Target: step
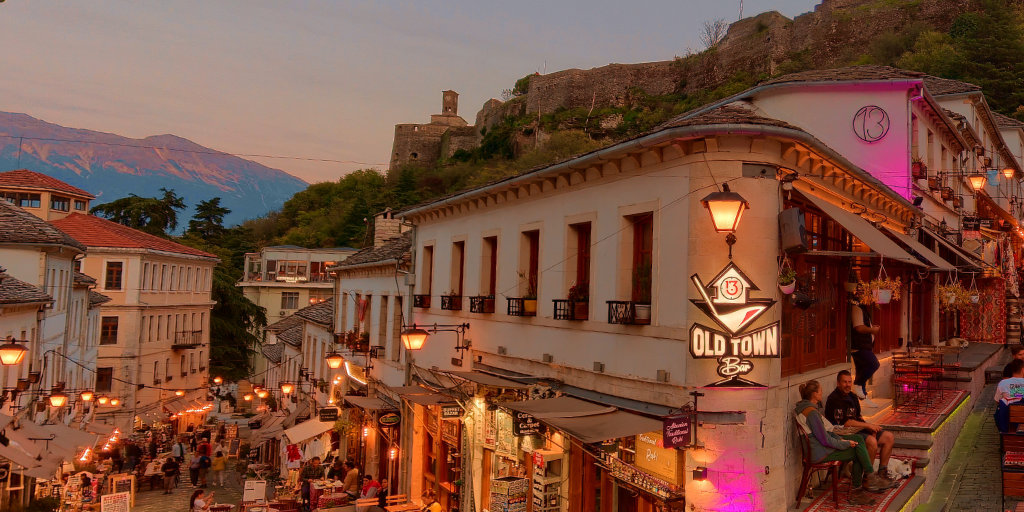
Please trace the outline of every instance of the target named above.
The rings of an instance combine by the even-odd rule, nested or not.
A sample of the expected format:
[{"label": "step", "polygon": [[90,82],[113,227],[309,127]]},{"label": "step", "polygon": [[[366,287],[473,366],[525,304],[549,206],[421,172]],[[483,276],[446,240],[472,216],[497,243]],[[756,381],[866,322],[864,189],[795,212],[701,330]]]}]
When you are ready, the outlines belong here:
[{"label": "step", "polygon": [[915,450],[919,450],[926,451],[930,449],[933,443],[931,439],[925,438],[907,438],[896,435],[894,445],[894,449]]},{"label": "step", "polygon": [[871,400],[877,405],[871,408],[861,403],[861,414],[868,423],[873,423],[882,418],[890,412],[892,408],[892,399],[871,397]]}]

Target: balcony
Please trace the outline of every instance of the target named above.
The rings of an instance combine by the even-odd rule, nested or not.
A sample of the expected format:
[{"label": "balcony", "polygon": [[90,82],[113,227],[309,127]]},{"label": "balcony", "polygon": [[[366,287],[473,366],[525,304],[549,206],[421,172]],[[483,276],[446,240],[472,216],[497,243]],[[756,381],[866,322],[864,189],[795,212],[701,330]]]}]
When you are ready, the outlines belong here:
[{"label": "balcony", "polygon": [[431,296],[428,294],[417,294],[413,296],[413,306],[416,308],[420,308],[429,309],[431,306]]},{"label": "balcony", "polygon": [[537,312],[537,300],[534,298],[529,299],[525,298],[511,298],[507,298],[507,313],[509,316],[530,317],[536,316]]},{"label": "balcony", "polygon": [[495,313],[495,300],[493,295],[488,296],[476,296],[470,297],[470,313]]},{"label": "balcony", "polygon": [[462,311],[462,302],[463,297],[456,295],[441,295],[441,309],[451,311]]},{"label": "balcony", "polygon": [[608,301],[608,323],[612,324],[635,325],[647,325],[651,323],[650,316],[651,306],[647,303],[641,303],[633,301]]},{"label": "balcony", "polygon": [[553,299],[554,309],[554,319],[559,320],[570,320],[577,321],[588,320],[589,316],[589,302],[577,302],[564,299]]},{"label": "balcony", "polygon": [[183,331],[175,332],[174,341],[171,348],[175,350],[191,349],[198,348],[202,343],[202,330],[196,330],[192,331]]}]

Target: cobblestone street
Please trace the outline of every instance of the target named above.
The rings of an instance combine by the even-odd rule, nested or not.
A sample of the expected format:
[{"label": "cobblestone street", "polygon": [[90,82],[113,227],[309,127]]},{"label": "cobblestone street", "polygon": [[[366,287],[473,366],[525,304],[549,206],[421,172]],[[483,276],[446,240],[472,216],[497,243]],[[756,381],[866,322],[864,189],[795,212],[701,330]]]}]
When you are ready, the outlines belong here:
[{"label": "cobblestone street", "polygon": [[[141,483],[136,496],[136,505],[131,509],[135,512],[182,512],[188,510],[188,501],[195,489],[188,481],[188,476],[186,471],[178,488],[169,495],[163,494],[162,490],[158,489],[150,491],[147,483]],[[229,473],[226,478],[226,484],[224,488],[211,485],[205,490],[214,492],[214,503],[228,503],[236,505],[241,502],[242,489],[235,473]]]}]

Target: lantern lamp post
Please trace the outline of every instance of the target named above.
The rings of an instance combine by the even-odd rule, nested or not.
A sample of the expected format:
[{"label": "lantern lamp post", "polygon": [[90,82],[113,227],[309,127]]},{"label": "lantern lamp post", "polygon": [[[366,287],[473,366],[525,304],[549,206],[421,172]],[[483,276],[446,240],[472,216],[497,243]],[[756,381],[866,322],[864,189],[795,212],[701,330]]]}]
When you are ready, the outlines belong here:
[{"label": "lantern lamp post", "polygon": [[736,241],[735,234],[744,211],[749,208],[749,203],[739,194],[731,191],[727,183],[722,185],[722,191],[714,192],[701,199],[702,204],[709,212],[715,231],[721,233],[727,233],[726,242],[729,248],[729,259],[732,259],[732,247]]}]

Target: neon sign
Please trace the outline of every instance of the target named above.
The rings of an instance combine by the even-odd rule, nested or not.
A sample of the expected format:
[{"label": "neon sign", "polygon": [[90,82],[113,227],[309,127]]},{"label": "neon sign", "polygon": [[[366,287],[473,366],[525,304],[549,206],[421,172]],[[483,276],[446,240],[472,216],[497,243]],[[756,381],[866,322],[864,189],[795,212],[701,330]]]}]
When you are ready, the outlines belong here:
[{"label": "neon sign", "polygon": [[717,373],[723,379],[707,387],[766,387],[761,384],[742,378],[754,370],[755,366],[751,359],[779,357],[780,351],[780,327],[778,322],[750,331],[749,326],[776,303],[772,298],[750,298],[750,292],[760,290],[734,263],[730,262],[709,284],[705,285],[696,273],[690,277],[702,299],[690,299],[693,303],[719,325],[725,331],[696,323],[691,326],[689,333],[689,348],[691,356],[696,359],[716,359],[718,363]]}]

